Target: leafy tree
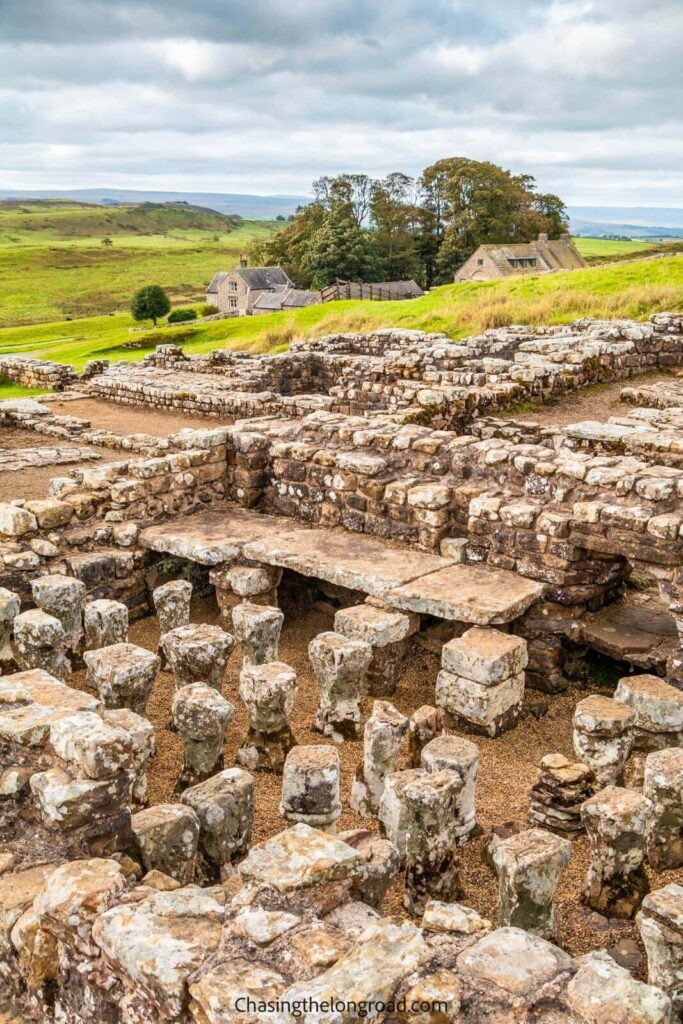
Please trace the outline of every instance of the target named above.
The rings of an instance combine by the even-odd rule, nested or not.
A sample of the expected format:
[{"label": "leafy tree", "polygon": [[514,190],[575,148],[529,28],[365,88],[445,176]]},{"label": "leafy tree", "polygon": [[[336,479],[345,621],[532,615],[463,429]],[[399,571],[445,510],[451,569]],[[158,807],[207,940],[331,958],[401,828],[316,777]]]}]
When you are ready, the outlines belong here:
[{"label": "leafy tree", "polygon": [[370,215],[378,253],[382,263],[383,275],[388,281],[422,277],[422,268],[418,250],[418,236],[416,230],[418,215],[414,193],[415,184],[413,178],[396,171],[380,181],[373,182],[370,203]]},{"label": "leafy tree", "polygon": [[309,277],[313,287],[320,288],[330,284],[337,278],[359,281],[376,280],[380,264],[373,235],[359,227],[354,215],[347,205],[340,205],[332,211],[312,237],[303,256],[302,267]]},{"label": "leafy tree", "polygon": [[101,244],[106,247],[110,247],[113,246],[113,240],[108,236],[104,236],[106,237],[102,238]]},{"label": "leafy tree", "polygon": [[156,327],[157,318],[167,315],[171,308],[170,300],[164,289],[158,285],[150,285],[142,288],[135,293],[131,303],[131,314],[136,321],[151,319]]}]

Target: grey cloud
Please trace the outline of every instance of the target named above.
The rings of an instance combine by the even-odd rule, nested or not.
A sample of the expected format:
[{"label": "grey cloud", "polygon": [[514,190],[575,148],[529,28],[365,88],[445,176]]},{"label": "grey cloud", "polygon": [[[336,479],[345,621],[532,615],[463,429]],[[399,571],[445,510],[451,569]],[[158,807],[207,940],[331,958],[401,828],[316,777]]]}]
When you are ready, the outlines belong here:
[{"label": "grey cloud", "polygon": [[440,156],[462,153],[536,174],[540,186],[585,203],[609,190],[615,203],[625,196],[674,206],[680,199],[681,65],[677,42],[683,29],[683,12],[677,0],[655,0],[646,9],[634,0],[454,0],[374,2],[367,0],[251,0],[0,0],[0,185],[111,184],[221,190],[304,191],[317,173],[359,169],[380,175],[399,168],[413,173]]}]

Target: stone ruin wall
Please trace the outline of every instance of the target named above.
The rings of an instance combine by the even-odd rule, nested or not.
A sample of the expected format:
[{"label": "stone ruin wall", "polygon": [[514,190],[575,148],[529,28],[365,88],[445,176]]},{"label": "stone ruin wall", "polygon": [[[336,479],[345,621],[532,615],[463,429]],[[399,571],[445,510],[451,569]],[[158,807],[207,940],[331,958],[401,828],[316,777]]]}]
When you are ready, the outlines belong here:
[{"label": "stone ruin wall", "polygon": [[0,379],[5,378],[9,381],[18,385],[30,388],[42,388],[60,391],[70,386],[78,380],[78,375],[70,365],[16,356],[0,356]]}]

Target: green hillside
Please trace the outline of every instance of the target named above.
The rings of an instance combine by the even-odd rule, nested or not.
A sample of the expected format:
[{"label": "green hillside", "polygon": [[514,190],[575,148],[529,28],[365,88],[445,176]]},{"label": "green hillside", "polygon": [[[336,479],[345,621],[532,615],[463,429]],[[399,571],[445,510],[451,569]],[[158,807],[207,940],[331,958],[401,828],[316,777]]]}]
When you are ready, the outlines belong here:
[{"label": "green hillside", "polygon": [[654,260],[634,260],[565,273],[440,287],[418,299],[400,302],[341,301],[273,315],[241,318],[131,333],[132,321],[128,314],[100,317],[0,330],[0,353],[15,353],[67,362],[81,369],[90,358],[137,360],[160,343],[180,343],[191,354],[222,347],[258,351],[282,350],[294,337],[318,336],[339,331],[364,331],[383,326],[397,326],[444,332],[455,340],[488,328],[518,323],[560,324],[581,316],[646,318],[650,313],[667,310],[683,312],[683,255]]},{"label": "green hillside", "polygon": [[580,237],[573,237],[574,244],[583,257],[591,264],[629,258],[651,256],[670,253],[671,254],[683,252],[683,241],[655,242],[651,240],[627,239],[615,239]]},{"label": "green hillside", "polygon": [[[236,264],[240,254],[276,228],[275,222],[249,221],[181,203],[127,205],[108,207],[49,200],[29,203],[10,201],[0,203],[0,327],[109,313],[126,309],[135,290],[145,284],[159,283],[166,287],[174,302],[203,301],[206,286],[218,268],[228,268]],[[104,237],[113,244],[103,244]]]}]

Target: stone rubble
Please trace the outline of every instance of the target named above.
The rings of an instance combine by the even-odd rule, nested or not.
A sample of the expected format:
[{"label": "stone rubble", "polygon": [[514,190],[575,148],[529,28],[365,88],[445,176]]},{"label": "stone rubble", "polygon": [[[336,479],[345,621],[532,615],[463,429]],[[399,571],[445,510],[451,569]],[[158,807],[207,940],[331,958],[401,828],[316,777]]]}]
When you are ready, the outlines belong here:
[{"label": "stone rubble", "polygon": [[581,819],[581,805],[594,794],[596,789],[595,772],[584,763],[572,763],[560,753],[545,755],[541,761],[537,782],[531,787],[529,795],[529,820],[533,824],[569,838],[583,830],[584,826]]}]

